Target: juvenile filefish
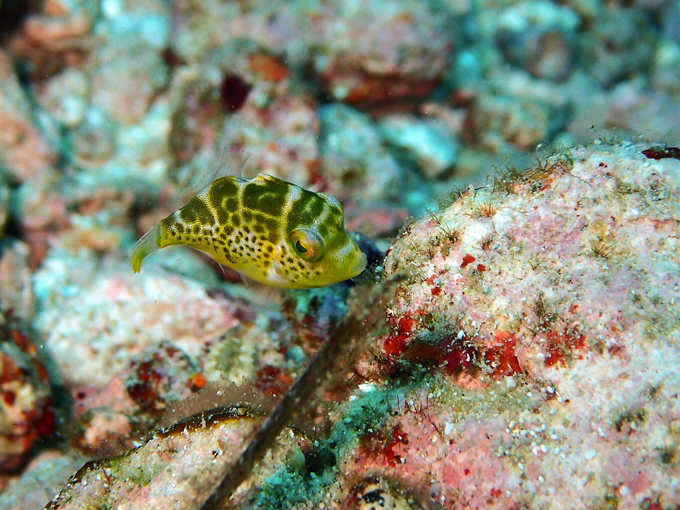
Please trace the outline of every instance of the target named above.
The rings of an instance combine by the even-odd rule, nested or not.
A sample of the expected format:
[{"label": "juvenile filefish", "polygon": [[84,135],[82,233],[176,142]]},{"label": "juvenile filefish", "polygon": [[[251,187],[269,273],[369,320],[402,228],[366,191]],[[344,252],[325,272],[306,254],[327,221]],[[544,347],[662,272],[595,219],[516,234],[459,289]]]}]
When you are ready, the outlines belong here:
[{"label": "juvenile filefish", "polygon": [[233,269],[259,282],[282,288],[309,288],[325,286],[357,276],[366,266],[366,257],[345,230],[343,208],[336,198],[322,193],[316,193],[268,175],[261,174],[252,179],[231,176],[218,178],[192,198],[186,205],[162,220],[142,237],[134,247],[130,261],[134,272],[138,273],[145,257],[154,251],[172,245],[182,245],[192,247],[209,255],[220,264]]}]

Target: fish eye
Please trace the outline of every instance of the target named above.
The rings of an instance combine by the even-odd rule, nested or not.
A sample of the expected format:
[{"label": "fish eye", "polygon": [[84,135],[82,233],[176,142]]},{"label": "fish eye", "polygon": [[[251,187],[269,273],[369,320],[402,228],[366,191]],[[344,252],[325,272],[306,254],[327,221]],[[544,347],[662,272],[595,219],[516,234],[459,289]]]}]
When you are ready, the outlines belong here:
[{"label": "fish eye", "polygon": [[325,254],[326,248],[323,239],[314,231],[307,229],[296,229],[289,235],[289,239],[296,254],[306,260],[314,262],[322,259]]}]

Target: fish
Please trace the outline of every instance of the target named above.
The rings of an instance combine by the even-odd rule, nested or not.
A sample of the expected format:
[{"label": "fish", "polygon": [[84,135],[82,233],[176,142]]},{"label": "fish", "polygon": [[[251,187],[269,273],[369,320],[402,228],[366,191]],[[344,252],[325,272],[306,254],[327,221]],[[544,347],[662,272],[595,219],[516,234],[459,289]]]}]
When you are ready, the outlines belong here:
[{"label": "fish", "polygon": [[251,179],[232,176],[220,177],[202,189],[182,207],[159,222],[138,240],[131,254],[130,263],[134,273],[139,273],[143,261],[151,252],[173,245],[188,246],[207,254],[220,264],[233,269],[254,280],[274,287],[296,289],[323,287],[355,277],[366,268],[367,258],[345,228],[343,207],[336,198],[321,192],[313,192],[267,174],[260,174]]}]

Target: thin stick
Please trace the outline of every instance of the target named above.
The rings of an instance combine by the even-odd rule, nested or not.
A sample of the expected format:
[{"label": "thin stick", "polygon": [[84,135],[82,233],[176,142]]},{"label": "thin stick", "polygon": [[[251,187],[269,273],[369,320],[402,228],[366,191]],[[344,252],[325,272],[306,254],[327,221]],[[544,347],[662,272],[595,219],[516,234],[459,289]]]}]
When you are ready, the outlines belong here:
[{"label": "thin stick", "polygon": [[224,508],[227,501],[239,486],[249,478],[255,465],[266,455],[281,431],[307,404],[311,396],[342,371],[350,368],[363,350],[363,346],[379,315],[383,312],[385,304],[396,286],[386,284],[393,284],[395,280],[381,282],[369,296],[368,300],[358,299],[335,331],[324,343],[316,355],[248,445],[237,461],[226,469],[224,478],[204,504],[201,510],[216,510]]}]

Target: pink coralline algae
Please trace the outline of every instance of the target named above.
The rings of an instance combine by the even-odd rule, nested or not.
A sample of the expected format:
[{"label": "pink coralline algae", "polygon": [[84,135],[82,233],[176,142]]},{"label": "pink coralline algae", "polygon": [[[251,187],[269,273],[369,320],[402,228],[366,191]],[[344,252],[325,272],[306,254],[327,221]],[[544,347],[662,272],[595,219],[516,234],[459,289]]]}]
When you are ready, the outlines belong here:
[{"label": "pink coralline algae", "polygon": [[179,163],[189,163],[187,170],[201,175],[205,173],[205,167],[217,168],[226,161],[208,161],[216,147],[247,147],[247,166],[240,168],[238,164],[231,171],[251,176],[251,172],[270,173],[302,185],[313,183],[318,176],[319,159],[315,136],[319,130],[315,99],[310,94],[297,92],[296,84],[283,60],[266,47],[255,44],[233,42],[207,54],[204,62],[193,71],[176,73],[171,84],[170,101],[175,110],[170,135],[171,148]]},{"label": "pink coralline algae", "polygon": [[9,175],[17,181],[24,181],[50,168],[57,160],[56,155],[49,145],[45,137],[31,120],[29,101],[21,87],[18,78],[14,72],[10,55],[0,49],[0,164],[7,168]]},{"label": "pink coralline algae", "polygon": [[[50,290],[39,284],[36,290],[43,302],[34,324],[43,336],[45,349],[53,358],[61,374],[61,382],[73,399],[73,419],[76,426],[68,433],[71,444],[83,452],[98,457],[126,450],[153,428],[175,403],[202,389],[208,380],[227,379],[237,382],[248,380],[267,394],[280,396],[292,382],[297,367],[285,353],[291,347],[287,324],[273,308],[279,299],[276,293],[258,301],[248,290],[233,295],[199,282],[197,278],[216,284],[217,280],[210,270],[188,256],[184,262],[193,278],[171,275],[153,264],[138,278],[130,273],[127,263],[109,260],[111,278],[98,279],[91,277],[99,264],[94,258],[62,255],[57,259],[49,258],[44,261],[44,282]],[[74,327],[83,313],[90,318],[90,328],[86,331]],[[70,268],[73,264],[79,268],[77,275]],[[67,302],[70,310],[67,314],[62,306]],[[75,287],[80,289],[78,293],[70,294]]]},{"label": "pink coralline algae", "polygon": [[[382,449],[382,455],[348,457],[344,469],[395,478],[430,501],[462,508],[514,508],[523,504],[546,508],[592,508],[615,500],[620,508],[640,508],[644,501],[659,501],[663,508],[680,502],[677,438],[680,416],[674,403],[678,386],[679,347],[677,301],[680,296],[678,203],[680,164],[673,159],[651,160],[641,153],[649,146],[629,145],[578,148],[550,157],[521,174],[510,168],[501,172],[488,187],[463,193],[453,205],[408,227],[390,250],[384,267],[388,274],[405,272],[410,282],[389,309],[393,329],[382,341],[383,354],[405,363],[417,347],[427,355],[414,360],[439,374],[429,392],[396,406],[388,427],[402,431],[410,442]],[[399,456],[396,472],[386,457],[393,449]],[[376,372],[365,366],[364,378]]]},{"label": "pink coralline algae", "polygon": [[49,375],[46,364],[33,340],[22,330],[21,323],[11,312],[0,312],[0,472],[15,469],[22,465],[30,449],[37,440],[50,437],[55,433],[57,426],[57,418],[51,406],[51,393]]},{"label": "pink coralline algae", "polygon": [[205,383],[203,376],[191,359],[178,348],[166,341],[134,358],[125,369],[111,379],[104,389],[98,392],[90,387],[72,388],[77,405],[75,411],[79,424],[78,431],[73,439],[79,449],[99,455],[116,452],[133,447],[135,441],[140,435],[152,429],[167,411],[170,403],[184,399],[202,387]]},{"label": "pink coralline algae", "polygon": [[[265,356],[265,351],[279,348],[270,331],[263,331],[262,325],[268,325],[269,303],[254,303],[245,298],[211,290],[197,280],[170,274],[160,268],[152,267],[138,278],[132,275],[126,262],[108,260],[110,278],[96,279],[91,277],[99,264],[93,257],[70,257],[62,253],[59,259],[46,259],[44,267],[43,279],[61,281],[61,288],[53,288],[49,294],[42,295],[44,306],[36,318],[35,326],[44,336],[45,348],[53,357],[63,376],[63,382],[68,388],[91,387],[101,390],[115,377],[127,377],[135,364],[150,361],[166,366],[162,370],[172,372],[179,370],[183,377],[196,373],[197,367],[214,379],[221,374],[236,380],[247,373],[251,379],[264,364],[276,364],[284,357],[276,352]],[[77,327],[81,316],[88,316],[90,325],[86,332]],[[244,342],[244,335],[252,335],[260,343],[256,348]],[[177,358],[164,346],[167,340],[180,351]],[[183,353],[200,362],[202,366],[192,367],[192,362],[184,359]],[[74,265],[79,267],[78,277],[68,268]],[[146,399],[141,390],[140,401],[155,401],[155,397]],[[80,289],[77,295],[69,295],[74,286]],[[232,365],[232,356],[240,359],[240,363]],[[245,358],[257,358],[251,364]],[[272,295],[268,301],[276,302]]]},{"label": "pink coralline algae", "polygon": [[[308,14],[309,29],[315,40],[314,67],[319,79],[332,97],[338,100],[354,104],[391,101],[426,97],[443,79],[448,69],[448,60],[453,50],[453,34],[455,30],[455,21],[443,12],[436,14],[432,4],[412,2],[379,2],[368,0],[349,5],[341,2],[330,2],[322,5]],[[341,24],[327,22],[339,18],[345,21]]]}]

